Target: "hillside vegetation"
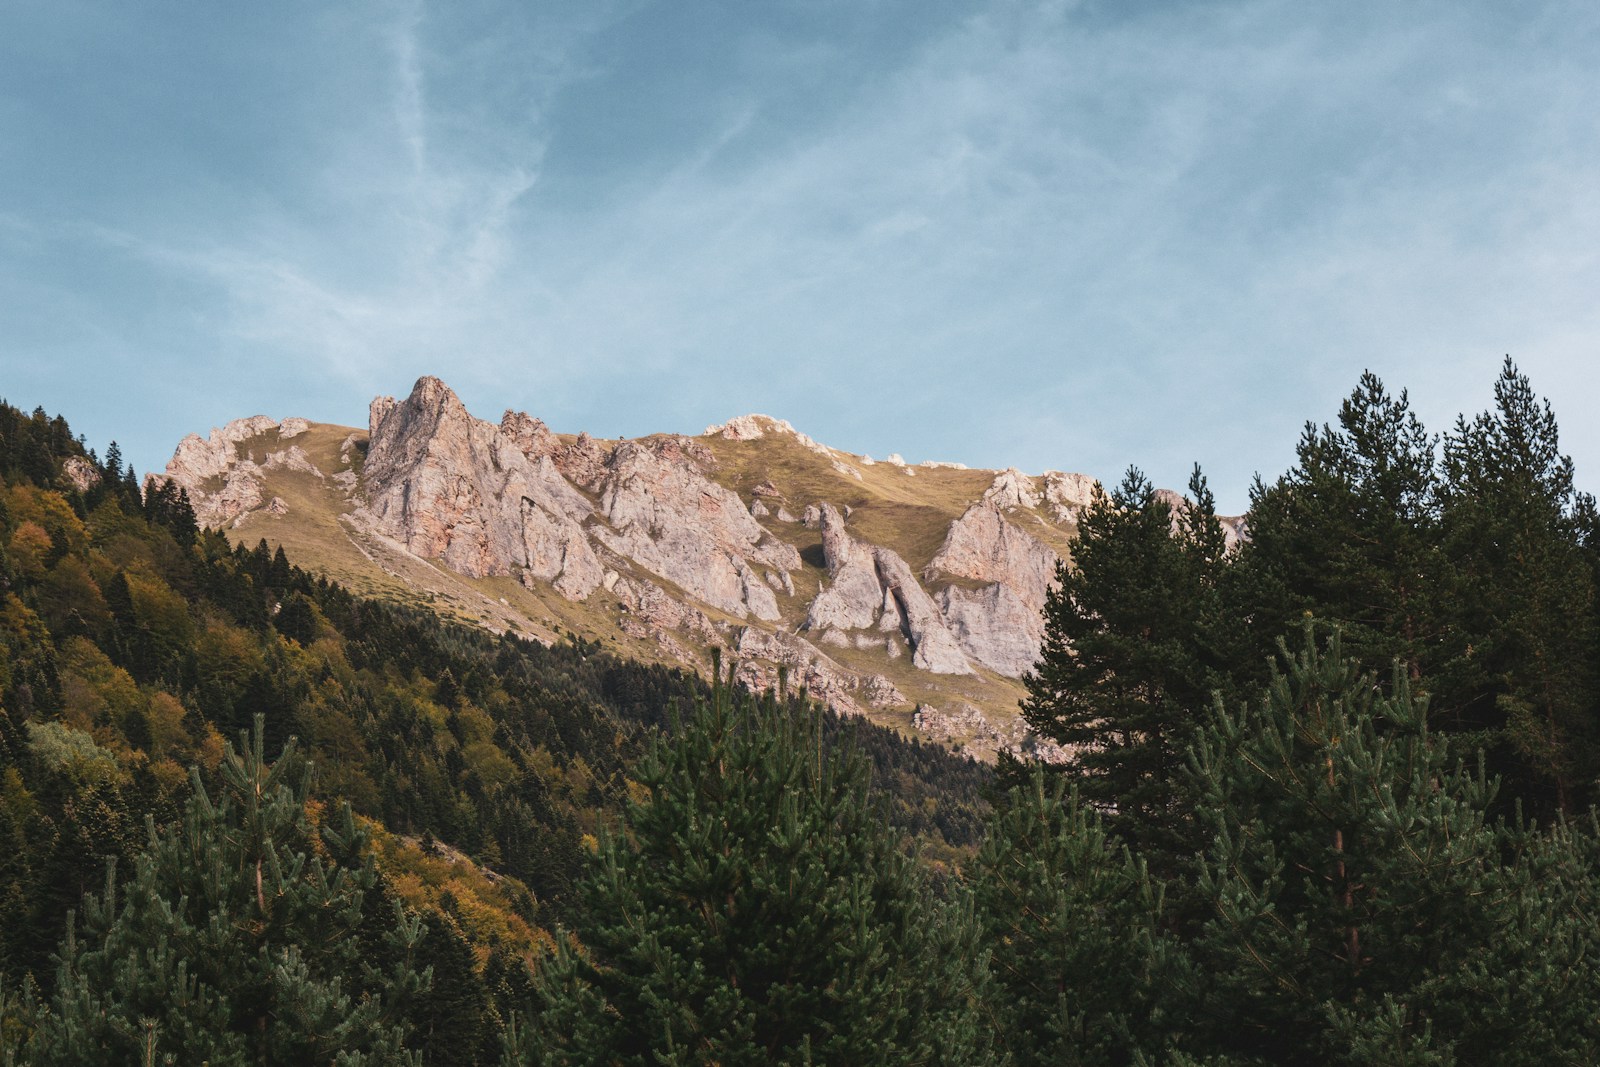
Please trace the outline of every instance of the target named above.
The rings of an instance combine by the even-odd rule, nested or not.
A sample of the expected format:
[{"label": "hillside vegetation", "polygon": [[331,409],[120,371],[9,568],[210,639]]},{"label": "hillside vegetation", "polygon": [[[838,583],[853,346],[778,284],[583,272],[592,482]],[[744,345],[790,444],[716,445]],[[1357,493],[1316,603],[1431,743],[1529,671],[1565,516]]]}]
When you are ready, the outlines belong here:
[{"label": "hillside vegetation", "polygon": [[1044,612],[1044,645],[1021,713],[1069,750],[1064,764],[1002,762],[997,782],[979,765],[819,711],[798,697],[735,687],[736,667],[715,656],[712,681],[616,659],[583,640],[547,648],[361,597],[297,569],[282,553],[200,532],[176,488],[139,492],[115,455],[88,456],[61,420],[0,407],[4,605],[0,732],[0,1062],[142,1064],[856,1065],[1539,1065],[1600,1060],[1600,674],[1600,519],[1560,451],[1554,413],[1508,359],[1489,409],[1436,438],[1369,373],[1329,425],[1307,424],[1292,471],[1253,490],[1249,541],[1231,547],[1200,471],[1176,505],[1135,470],[1089,504]]},{"label": "hillside vegetation", "polygon": [[[426,926],[427,962],[452,960],[459,989],[439,992],[476,1005],[472,1042],[488,1041],[529,963],[574,916],[573,880],[631,792],[630,769],[652,734],[669,725],[672,705],[689,706],[706,687],[682,671],[618,659],[581,640],[548,646],[452,623],[423,608],[362,597],[291,564],[282,548],[232,546],[221,534],[197,530],[184,494],[169,484],[144,493],[112,444],[103,461],[73,437],[65,420],[0,405],[0,968],[13,992],[27,975],[48,993],[58,982],[51,959],[86,895],[134,874],[151,835],[175,827],[199,791],[223,794],[228,748],[259,718],[264,752],[275,758],[293,736],[310,769],[300,801],[312,826],[330,825],[348,805],[373,877],[365,906],[377,924],[391,921],[374,895],[392,899]],[[952,863],[977,845],[986,773],[974,764],[873,727],[825,716],[829,746],[846,737],[872,753],[884,814],[899,832],[925,841],[929,856]],[[422,1005],[413,1023],[421,1034],[438,1008]]]}]

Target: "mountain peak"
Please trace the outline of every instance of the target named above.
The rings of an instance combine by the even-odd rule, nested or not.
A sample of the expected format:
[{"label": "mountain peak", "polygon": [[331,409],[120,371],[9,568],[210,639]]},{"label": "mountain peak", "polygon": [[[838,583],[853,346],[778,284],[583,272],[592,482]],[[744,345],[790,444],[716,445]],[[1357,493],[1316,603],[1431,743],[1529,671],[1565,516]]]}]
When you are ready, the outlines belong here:
[{"label": "mountain peak", "polygon": [[759,689],[776,685],[780,670],[832,707],[911,730],[937,720],[978,754],[1050,747],[1028,736],[1016,713],[1021,677],[1038,656],[1043,605],[1095,482],[1088,476],[966,469],[958,464],[878,462],[825,446],[771,415],[743,414],[693,437],[664,434],[617,442],[562,435],[527,413],[507,410],[497,424],[474,417],[442,379],[427,375],[401,400],[380,396],[369,405],[368,430],[253,418],[181,443],[168,474],[190,491],[199,513],[243,542],[265,537],[369,595],[426,599],[462,619],[548,641],[563,633],[603,642],[628,655],[708,669],[712,647],[735,651],[741,680]]}]

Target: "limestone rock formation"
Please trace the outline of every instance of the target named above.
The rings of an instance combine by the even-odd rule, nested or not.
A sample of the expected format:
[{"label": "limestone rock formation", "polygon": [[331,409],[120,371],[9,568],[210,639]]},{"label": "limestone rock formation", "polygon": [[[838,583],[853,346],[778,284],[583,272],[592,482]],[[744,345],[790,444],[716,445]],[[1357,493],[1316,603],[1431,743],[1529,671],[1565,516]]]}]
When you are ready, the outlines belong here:
[{"label": "limestone rock formation", "polygon": [[969,704],[962,704],[947,710],[920,703],[913,713],[913,723],[920,732],[937,740],[956,741],[987,756],[1004,752],[1021,759],[1035,759],[1047,763],[1061,763],[1067,759],[1067,752],[1054,742],[1037,736],[1016,718],[998,725],[977,708]]},{"label": "limestone rock formation", "polygon": [[398,404],[385,397],[373,403],[368,452],[363,473],[368,512],[380,530],[422,558],[437,558],[456,571],[474,577],[515,574],[523,581],[547,580],[568,598],[583,599],[599,585],[604,571],[580,525],[594,510],[587,499],[563,479],[548,455],[527,456],[517,438],[469,414],[456,395],[437,378],[423,377],[406,400]]},{"label": "limestone rock formation", "polygon": [[879,581],[873,550],[868,546],[857,542],[845,531],[843,518],[831,504],[823,504],[817,511],[827,575],[829,581],[812,603],[805,622],[805,629],[817,631],[866,628],[874,625],[885,603],[885,595]]},{"label": "limestone rock formation", "polygon": [[1043,608],[1047,591],[1053,583],[1060,558],[1053,550],[1008,520],[993,501],[971,505],[950,527],[943,544],[929,565],[925,576],[931,580],[947,575],[989,583],[1000,583],[1014,590],[1030,608],[1037,611]]},{"label": "limestone rock formation", "polygon": [[[497,426],[474,418],[439,379],[423,378],[404,402],[375,401],[364,474],[368,510],[379,530],[418,554],[475,577],[515,573],[523,582],[547,581],[570,599],[583,600],[604,582],[606,557],[628,561],[668,581],[702,604],[738,618],[779,619],[776,589],[793,591],[787,573],[801,565],[797,550],[767,532],[736,495],[704,475],[715,458],[698,440],[670,437],[607,446],[584,434],[568,447],[538,419],[508,411]],[[598,496],[598,507],[579,488]]]},{"label": "limestone rock formation", "polygon": [[618,576],[612,583],[611,590],[616,596],[622,609],[631,616],[631,621],[645,628],[635,632],[636,636],[661,636],[665,634],[687,635],[698,642],[717,643],[722,640],[722,632],[708,615],[702,611],[673,597],[653,581]]},{"label": "limestone rock formation", "polygon": [[997,476],[994,483],[984,494],[983,500],[1000,508],[1031,508],[1039,506],[1041,499],[1032,479],[1015,468],[1008,468]]},{"label": "limestone rock formation", "polygon": [[706,604],[735,616],[774,620],[781,617],[773,590],[758,574],[757,566],[785,572],[801,566],[798,552],[763,529],[737,495],[702,476],[675,440],[655,443],[625,442],[614,451],[601,486],[601,512],[611,525],[593,528],[594,536],[608,548],[666,578]]},{"label": "limestone rock formation", "polygon": [[892,550],[879,547],[874,552],[884,590],[885,617],[892,617],[890,599],[899,616],[899,629],[913,647],[913,666],[938,674],[969,674],[972,670],[956,639],[949,630],[935,602],[916,580],[909,566]]},{"label": "limestone rock formation", "polygon": [[736,441],[748,441],[763,438],[770,433],[777,434],[790,438],[809,451],[830,458],[846,455],[820,443],[796,429],[787,421],[760,414],[750,414],[737,417],[724,424],[707,427],[702,436],[715,437]]},{"label": "limestone rock formation", "polygon": [[590,492],[598,492],[607,471],[607,465],[613,450],[584,432],[579,434],[574,443],[555,454],[555,462],[562,475],[581,488]]},{"label": "limestone rock formation", "polygon": [[[416,589],[453,606],[456,617],[547,639],[574,632],[672,663],[704,668],[714,647],[730,649],[748,685],[776,686],[779,672],[840,712],[874,714],[904,725],[913,705],[920,730],[979,752],[1049,753],[1015,721],[1016,678],[1034,665],[1042,636],[1042,610],[1060,561],[1056,553],[1099,487],[1092,477],[1064,473],[970,472],[962,464],[926,462],[910,467],[897,453],[880,463],[824,446],[779,419],[747,414],[695,437],[666,434],[628,440],[562,436],[526,412],[506,411],[497,424],[475,418],[443,381],[425,376],[405,398],[379,397],[370,404],[367,431],[255,415],[182,441],[167,474],[188,491],[200,521],[253,543],[258,515],[265,531],[317,545],[331,527],[350,542],[326,554],[335,577],[393,593]],[[490,591],[472,579],[512,577],[529,591]],[[1243,519],[1224,519],[1231,541],[1244,535]]]},{"label": "limestone rock formation", "polygon": [[964,652],[983,665],[1003,675],[1017,677],[1035,664],[1043,635],[1042,611],[1061,559],[1054,551],[1009,521],[1002,512],[1003,501],[1016,499],[1022,487],[1010,480],[998,494],[992,489],[983,501],[969,507],[950,527],[944,543],[923,575],[932,583],[950,577],[985,583],[979,590],[951,584],[938,593],[939,607]]},{"label": "limestone rock formation", "polygon": [[1086,475],[1066,473],[1058,471],[1047,471],[1044,476],[1045,485],[1044,496],[1053,518],[1058,522],[1074,523],[1092,501],[1095,490],[1099,485],[1098,481]]},{"label": "limestone rock formation", "polygon": [[1029,607],[1018,593],[1007,585],[995,583],[976,591],[950,585],[939,592],[937,600],[941,613],[963,652],[984,666],[1002,675],[1016,678],[1033,668],[1039,657],[1044,631],[1041,613]]},{"label": "limestone rock formation", "polygon": [[311,461],[309,457],[299,446],[292,445],[287,448],[269,452],[261,466],[263,470],[291,470],[309,474],[321,478],[324,474]]},{"label": "limestone rock formation", "polygon": [[[239,453],[241,444],[275,430],[282,436],[279,423],[266,416],[258,415],[231,421],[221,428],[213,428],[207,439],[191,433],[180,442],[166,468],[165,476],[188,490],[199,524],[211,527],[229,527],[250,511],[263,507],[263,469],[253,456]],[[266,454],[262,460],[272,464],[275,455]],[[310,467],[301,452],[298,462]],[[294,420],[288,420],[291,424],[291,437],[295,435]]]},{"label": "limestone rock formation", "polygon": [[500,429],[528,459],[536,461],[540,458],[553,455],[560,449],[561,443],[558,437],[548,429],[544,422],[525,413],[508,410],[503,414]]},{"label": "limestone rock formation", "polygon": [[804,629],[820,631],[866,629],[876,625],[901,632],[913,649],[913,665],[936,674],[970,674],[971,668],[931,597],[920,585],[903,559],[892,550],[859,542],[845,530],[844,518],[833,505],[824,503],[818,510],[829,582],[813,602]]},{"label": "limestone rock formation", "polygon": [[866,707],[878,709],[905,705],[910,701],[882,674],[864,675],[847,669],[800,636],[748,626],[739,631],[734,650],[738,658],[740,680],[758,690],[773,689],[778,683],[778,667],[785,668],[791,692],[804,687],[808,695],[845,714],[862,714]]},{"label": "limestone rock formation", "polygon": [[236,446],[242,442],[277,428],[278,423],[266,416],[260,415],[231,421],[221,428],[213,428],[208,438],[203,439],[197,434],[189,434],[178,445],[173,458],[167,465],[167,473],[184,483],[191,482],[198,484],[210,479],[224,476],[238,459]]},{"label": "limestone rock formation", "polygon": [[765,417],[753,414],[736,417],[721,425],[708,426],[704,432],[704,436],[719,436],[727,440],[744,441],[760,439],[767,434],[763,422]]},{"label": "limestone rock formation", "polygon": [[86,492],[101,481],[101,475],[98,469],[86,459],[74,456],[66,459],[63,464],[63,473],[71,485],[80,492]]}]

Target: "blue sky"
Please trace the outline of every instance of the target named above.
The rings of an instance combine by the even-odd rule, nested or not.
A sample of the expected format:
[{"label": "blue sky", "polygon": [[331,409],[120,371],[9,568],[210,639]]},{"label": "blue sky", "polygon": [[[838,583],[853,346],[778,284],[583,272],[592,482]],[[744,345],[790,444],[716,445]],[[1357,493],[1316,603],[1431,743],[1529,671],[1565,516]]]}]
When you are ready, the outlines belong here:
[{"label": "blue sky", "polygon": [[1600,5],[1585,3],[1022,2],[1018,0],[741,0],[215,4],[0,0],[0,397],[65,413],[98,448],[115,436],[142,470],[161,467],[182,434],[253,413],[363,424],[368,399],[438,373],[484,418],[523,408],[565,432],[691,432],[749,410],[783,417],[822,441],[863,453],[1117,476],[1131,462],[1174,487],[1201,461],[1226,508],[1242,509],[1251,474],[1283,471],[1303,421],[1330,419],[1364,367],[1410,395],[1432,430],[1486,406],[1501,357],[1509,352],[1553,403],[1585,488],[1600,461],[1600,139]]}]

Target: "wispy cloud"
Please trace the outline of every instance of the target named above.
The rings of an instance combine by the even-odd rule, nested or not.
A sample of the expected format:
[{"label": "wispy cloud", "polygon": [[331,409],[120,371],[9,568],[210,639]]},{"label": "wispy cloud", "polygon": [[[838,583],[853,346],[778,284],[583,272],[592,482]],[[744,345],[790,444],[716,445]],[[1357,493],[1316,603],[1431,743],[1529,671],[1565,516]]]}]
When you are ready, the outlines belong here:
[{"label": "wispy cloud", "polygon": [[408,150],[414,174],[421,176],[427,167],[427,150],[424,105],[424,78],[418,53],[418,31],[422,20],[423,6],[421,0],[412,0],[402,11],[392,34],[396,71],[396,90],[393,110],[400,135]]},{"label": "wispy cloud", "polygon": [[[338,108],[294,108],[313,147],[292,188],[153,231],[135,214],[61,239],[97,242],[210,290],[209,341],[305,382],[327,375],[343,397],[405,387],[416,372],[444,373],[479,407],[526,406],[563,426],[617,433],[698,426],[750,408],[786,416],[821,438],[870,452],[1113,473],[1136,461],[1170,485],[1199,458],[1235,507],[1252,470],[1282,468],[1301,419],[1328,416],[1365,365],[1411,390],[1435,424],[1483,403],[1500,354],[1510,350],[1557,399],[1596,384],[1600,153],[1591,63],[1600,13],[1560,0],[1508,12],[1489,4],[1317,8],[1275,0],[1199,5],[1035,4],[998,0],[966,10],[907,3],[901,15],[917,43],[865,56],[818,17],[781,22],[741,8],[690,51],[707,70],[650,69],[675,21],[653,3],[449,6],[401,0],[321,31],[341,63],[336,94],[308,69],[306,93],[337,95]],[[1568,443],[1600,465],[1600,434],[1573,420]]]}]

